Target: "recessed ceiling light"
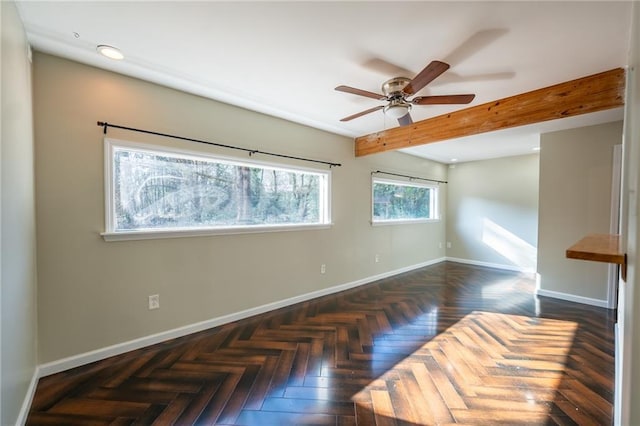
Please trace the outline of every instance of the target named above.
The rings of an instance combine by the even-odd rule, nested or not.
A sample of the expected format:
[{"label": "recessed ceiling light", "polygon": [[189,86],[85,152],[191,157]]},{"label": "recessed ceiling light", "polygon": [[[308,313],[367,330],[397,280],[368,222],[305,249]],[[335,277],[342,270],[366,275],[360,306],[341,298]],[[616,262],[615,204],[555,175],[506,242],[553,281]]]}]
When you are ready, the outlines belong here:
[{"label": "recessed ceiling light", "polygon": [[453,162],[457,162],[459,160],[457,158],[453,158],[449,161]]},{"label": "recessed ceiling light", "polygon": [[125,57],[124,56],[120,50],[118,48],[107,45],[98,45],[97,48],[98,53],[108,58],[115,60],[121,60]]},{"label": "recessed ceiling light", "polygon": [[540,147],[535,147],[531,149],[534,151],[540,151]]}]

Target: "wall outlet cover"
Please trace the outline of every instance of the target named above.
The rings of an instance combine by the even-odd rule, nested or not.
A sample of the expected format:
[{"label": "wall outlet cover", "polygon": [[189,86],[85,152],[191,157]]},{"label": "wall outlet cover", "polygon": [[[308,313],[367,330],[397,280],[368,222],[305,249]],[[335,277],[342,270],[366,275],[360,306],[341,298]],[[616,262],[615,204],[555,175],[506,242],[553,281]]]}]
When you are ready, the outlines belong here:
[{"label": "wall outlet cover", "polygon": [[148,298],[148,309],[150,310],[159,309],[160,305],[159,300],[159,295],[157,294],[155,295],[150,295]]}]

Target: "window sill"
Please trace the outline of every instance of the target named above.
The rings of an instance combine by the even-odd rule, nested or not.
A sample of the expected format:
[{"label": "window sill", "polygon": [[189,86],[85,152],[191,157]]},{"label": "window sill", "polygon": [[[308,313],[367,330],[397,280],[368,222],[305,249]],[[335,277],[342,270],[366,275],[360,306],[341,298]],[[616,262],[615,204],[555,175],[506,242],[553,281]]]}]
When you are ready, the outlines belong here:
[{"label": "window sill", "polygon": [[420,224],[440,222],[440,219],[420,219],[416,220],[398,220],[376,221],[371,221],[371,226],[376,226],[397,225]]},{"label": "window sill", "polygon": [[100,234],[106,242],[117,241],[140,240],[175,238],[195,237],[225,235],[248,234],[276,232],[318,230],[331,228],[332,224],[314,224],[312,225],[283,225],[244,227],[186,229],[157,230],[122,231],[118,232],[105,232]]}]

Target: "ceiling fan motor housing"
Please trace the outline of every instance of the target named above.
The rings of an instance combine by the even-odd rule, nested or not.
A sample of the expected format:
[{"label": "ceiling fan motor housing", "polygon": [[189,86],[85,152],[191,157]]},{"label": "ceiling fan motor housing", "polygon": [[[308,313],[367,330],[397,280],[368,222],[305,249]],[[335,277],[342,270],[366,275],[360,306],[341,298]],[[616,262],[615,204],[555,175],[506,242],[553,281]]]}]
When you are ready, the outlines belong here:
[{"label": "ceiling fan motor housing", "polygon": [[411,79],[404,77],[397,77],[389,80],[383,83],[382,88],[383,93],[389,98],[402,97],[405,95],[402,91],[411,81]]},{"label": "ceiling fan motor housing", "polygon": [[403,90],[411,81],[411,79],[404,77],[396,77],[384,82],[382,86],[382,91],[387,97],[389,104],[382,109],[385,114],[394,118],[399,118],[405,116],[411,109],[411,104],[405,100],[405,95],[406,96]]}]

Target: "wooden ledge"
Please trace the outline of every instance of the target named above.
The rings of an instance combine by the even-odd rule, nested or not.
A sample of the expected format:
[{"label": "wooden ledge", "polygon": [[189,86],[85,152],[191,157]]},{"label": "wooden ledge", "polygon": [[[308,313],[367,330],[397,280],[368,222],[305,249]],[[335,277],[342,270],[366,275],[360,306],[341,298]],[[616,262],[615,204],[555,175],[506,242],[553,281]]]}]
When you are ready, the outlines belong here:
[{"label": "wooden ledge", "polygon": [[566,257],[568,258],[621,264],[625,264],[625,255],[620,246],[620,240],[619,235],[611,234],[590,234],[581,239],[566,250]]},{"label": "wooden ledge", "polygon": [[624,280],[626,277],[626,255],[621,246],[620,235],[614,234],[590,234],[581,239],[566,250],[566,258],[612,263],[621,265],[621,271]]}]

